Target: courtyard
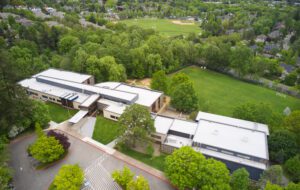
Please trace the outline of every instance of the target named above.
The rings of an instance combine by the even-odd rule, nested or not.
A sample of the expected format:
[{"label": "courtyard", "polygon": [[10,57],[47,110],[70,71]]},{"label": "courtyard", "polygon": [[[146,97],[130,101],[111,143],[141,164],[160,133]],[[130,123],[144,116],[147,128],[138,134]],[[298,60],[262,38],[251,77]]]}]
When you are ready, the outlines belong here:
[{"label": "courtyard", "polygon": [[85,175],[93,189],[118,189],[116,183],[113,182],[111,176],[112,170],[121,169],[125,166],[129,167],[136,175],[143,175],[148,180],[151,189],[169,190],[174,189],[166,180],[157,176],[151,174],[147,168],[143,168],[143,164],[135,164],[135,160],[129,159],[124,155],[116,156],[108,154],[98,148],[75,137],[68,135],[71,144],[68,155],[65,158],[49,168],[42,170],[36,170],[33,164],[34,162],[32,158],[28,157],[26,150],[29,144],[30,144],[36,139],[35,135],[26,135],[28,136],[21,137],[11,142],[9,146],[11,157],[10,165],[15,170],[13,183],[16,189],[20,190],[39,189],[47,189],[56,174],[62,165],[67,164],[78,164],[85,171]]}]

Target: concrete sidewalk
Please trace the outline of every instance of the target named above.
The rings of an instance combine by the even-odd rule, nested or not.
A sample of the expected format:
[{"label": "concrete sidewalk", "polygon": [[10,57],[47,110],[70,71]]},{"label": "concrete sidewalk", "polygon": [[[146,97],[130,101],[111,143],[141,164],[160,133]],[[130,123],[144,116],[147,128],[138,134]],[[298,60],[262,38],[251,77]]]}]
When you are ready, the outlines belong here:
[{"label": "concrete sidewalk", "polygon": [[69,131],[61,131],[67,133],[72,136],[76,138],[78,138],[84,142],[93,146],[97,148],[102,151],[103,151],[112,156],[116,158],[125,162],[130,165],[140,169],[147,173],[156,177],[168,183],[170,183],[164,174],[164,173],[154,168],[126,155],[110,147],[92,139],[88,137],[81,138],[77,136],[73,136],[73,134],[69,133],[67,132]]}]

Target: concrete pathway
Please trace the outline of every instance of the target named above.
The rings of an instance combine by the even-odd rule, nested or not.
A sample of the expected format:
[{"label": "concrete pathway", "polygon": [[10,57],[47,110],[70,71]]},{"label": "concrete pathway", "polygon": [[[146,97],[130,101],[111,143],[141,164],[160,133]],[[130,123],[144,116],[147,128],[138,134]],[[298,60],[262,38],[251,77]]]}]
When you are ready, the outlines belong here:
[{"label": "concrete pathway", "polygon": [[53,121],[51,121],[48,123],[50,128],[53,127],[57,126],[59,124]]},{"label": "concrete pathway", "polygon": [[107,146],[111,148],[114,148],[117,143],[118,139],[118,138],[112,141],[105,146]]},{"label": "concrete pathway", "polygon": [[11,155],[10,165],[15,170],[13,183],[17,190],[46,190],[63,164],[79,164],[79,166],[85,170],[85,176],[92,187],[85,189],[118,190],[118,186],[112,181],[111,173],[116,170],[121,170],[125,166],[129,167],[136,175],[142,175],[148,180],[151,190],[173,190],[174,188],[160,175],[162,172],[155,173],[155,169],[148,168],[141,163],[120,153],[108,154],[97,146],[84,141],[67,133],[71,144],[68,155],[65,158],[54,165],[44,170],[35,170],[31,161],[26,152],[27,147],[36,139],[35,135],[30,135],[26,137],[18,139],[10,143],[9,148]]},{"label": "concrete pathway", "polygon": [[[164,173],[152,167],[130,157],[110,147],[92,139],[93,138],[85,137],[83,138],[81,138],[81,140],[95,147],[116,158],[125,162],[150,174],[164,181],[168,182],[168,180],[165,176]],[[73,134],[68,133],[71,135]],[[65,132],[69,133],[66,131],[65,131]]]},{"label": "concrete pathway", "polygon": [[86,122],[81,125],[79,132],[82,136],[87,137],[92,137],[93,135],[94,129],[96,122],[96,118],[94,117],[87,117],[87,118]]}]

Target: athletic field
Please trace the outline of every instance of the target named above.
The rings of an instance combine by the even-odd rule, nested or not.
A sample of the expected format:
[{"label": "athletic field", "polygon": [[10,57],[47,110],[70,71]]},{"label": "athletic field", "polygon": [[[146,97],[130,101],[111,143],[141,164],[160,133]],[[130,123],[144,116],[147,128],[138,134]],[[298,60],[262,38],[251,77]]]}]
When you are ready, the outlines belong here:
[{"label": "athletic field", "polygon": [[293,110],[300,109],[300,99],[295,98],[287,95],[278,93],[275,91],[256,85],[248,83],[238,80],[226,75],[211,71],[202,69],[198,67],[188,67],[179,72],[185,72],[194,82],[195,87],[199,97],[200,101],[200,110],[207,111],[213,113],[231,116],[234,109],[237,105],[243,104],[247,102],[258,103],[262,102],[267,103],[276,111],[281,113],[288,106]]},{"label": "athletic field", "polygon": [[199,26],[199,23],[193,22],[182,22],[177,20],[161,19],[151,18],[147,18],[149,19],[131,19],[119,21],[131,26],[132,25],[136,25],[147,29],[151,28],[159,32],[164,35],[168,36],[183,35],[187,35],[190,33],[194,33],[198,34],[202,31],[201,30]]}]

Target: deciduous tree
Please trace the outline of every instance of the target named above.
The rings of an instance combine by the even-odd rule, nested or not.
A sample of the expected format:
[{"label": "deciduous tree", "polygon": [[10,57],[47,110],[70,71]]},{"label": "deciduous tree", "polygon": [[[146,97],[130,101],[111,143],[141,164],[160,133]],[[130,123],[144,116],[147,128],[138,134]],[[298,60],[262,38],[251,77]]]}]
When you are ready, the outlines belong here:
[{"label": "deciduous tree", "polygon": [[236,107],[233,112],[233,117],[237,118],[265,124],[268,124],[271,128],[271,130],[273,130],[280,127],[282,122],[282,116],[274,112],[273,111],[269,104],[263,103],[246,103]]},{"label": "deciduous tree", "polygon": [[269,182],[267,182],[266,187],[263,189],[268,190],[282,190],[284,189],[280,186],[276,184],[273,184]]},{"label": "deciduous tree", "polygon": [[145,107],[137,104],[134,104],[126,108],[124,112],[119,119],[119,123],[120,123],[124,132],[122,136],[121,135],[120,140],[130,146],[135,146],[136,140],[147,140],[149,135],[153,132],[155,131],[153,118],[152,120],[149,110]]},{"label": "deciduous tree", "polygon": [[165,165],[165,172],[168,177],[173,185],[177,186],[180,190],[196,188],[201,189],[208,189],[225,190],[230,189],[229,182],[230,178],[228,170],[224,164],[218,161],[211,159],[206,160],[205,158],[201,153],[197,152],[190,147],[186,146],[176,150],[170,155],[166,158]]},{"label": "deciduous tree", "polygon": [[171,95],[171,103],[173,107],[180,111],[189,113],[190,112],[197,110],[198,106],[198,97],[194,88],[194,86],[192,82],[190,80],[189,82],[185,82],[176,86],[174,90]]},{"label": "deciduous tree", "polygon": [[119,184],[123,189],[127,189],[127,184],[133,179],[134,175],[130,170],[128,167],[124,167],[122,171],[117,170],[112,173],[112,176],[115,182]]},{"label": "deciduous tree", "polygon": [[137,176],[136,180],[131,180],[127,185],[127,190],[150,190],[150,188],[147,180],[142,176]]},{"label": "deciduous tree", "polygon": [[162,70],[160,70],[153,74],[153,76],[151,82],[151,87],[152,89],[161,91],[165,93],[166,94],[168,94],[169,90],[168,79],[164,71]]},{"label": "deciduous tree", "polygon": [[297,183],[300,182],[300,155],[298,155],[293,157],[288,160],[287,161],[284,165],[284,168],[286,172],[287,172],[289,176],[292,181]]},{"label": "deciduous tree", "polygon": [[283,164],[285,161],[294,156],[298,153],[299,149],[296,139],[295,135],[288,131],[278,131],[271,133],[271,134],[268,139],[268,143],[270,155],[270,160],[273,161]]},{"label": "deciduous tree", "polygon": [[60,142],[53,137],[40,136],[42,137],[37,138],[37,139],[33,144],[29,146],[29,152],[32,156],[34,158],[42,163],[47,163],[52,162],[60,158],[61,156],[64,152],[63,146],[59,143]]},{"label": "deciduous tree", "polygon": [[253,61],[253,57],[254,57],[252,52],[251,49],[244,45],[241,45],[234,47],[231,52],[230,61],[230,66],[235,69],[240,77],[242,77],[248,74],[250,67]]},{"label": "deciduous tree", "polygon": [[248,171],[244,168],[242,168],[234,171],[231,176],[231,182],[230,180],[231,189],[234,190],[248,190],[249,182],[249,175]]},{"label": "deciduous tree", "polygon": [[265,187],[268,181],[272,183],[273,184],[282,185],[283,181],[283,171],[281,166],[279,165],[273,165],[263,172],[259,181],[261,185],[262,188]]},{"label": "deciduous tree", "polygon": [[65,189],[72,190],[78,190],[80,189],[82,184],[83,184],[84,178],[84,173],[81,168],[77,165],[66,165],[62,166],[58,173],[55,177],[53,183],[55,189],[60,190],[67,190]]},{"label": "deciduous tree", "polygon": [[49,130],[51,131],[48,131],[47,136],[49,137],[53,137],[57,140],[59,141],[59,142],[63,147],[66,152],[70,146],[69,138],[65,135],[62,133],[57,132],[53,130]]},{"label": "deciduous tree", "polygon": [[65,36],[59,40],[59,42],[58,46],[61,53],[64,54],[68,53],[72,48],[73,47],[79,44],[80,44],[80,40],[77,37],[69,35],[67,36]]},{"label": "deciduous tree", "polygon": [[285,118],[284,123],[284,124],[288,129],[289,130],[294,133],[297,137],[298,143],[300,146],[300,111],[296,110],[298,111],[293,111],[290,115]]}]

